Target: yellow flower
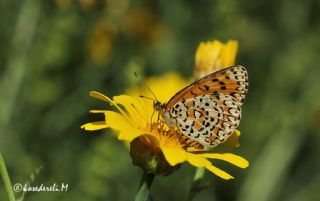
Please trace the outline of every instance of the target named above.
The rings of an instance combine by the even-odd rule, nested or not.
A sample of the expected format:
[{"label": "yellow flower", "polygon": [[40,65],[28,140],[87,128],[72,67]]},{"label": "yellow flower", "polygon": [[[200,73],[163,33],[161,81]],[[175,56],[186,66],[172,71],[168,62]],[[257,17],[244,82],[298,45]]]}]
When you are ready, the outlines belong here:
[{"label": "yellow flower", "polygon": [[225,44],[217,40],[212,40],[214,41],[209,41],[205,43],[201,42],[197,50],[195,57],[195,63],[194,76],[198,79],[206,75],[211,73],[233,65],[234,65],[238,47],[238,42],[235,40],[230,40]]},{"label": "yellow flower", "polygon": [[[183,135],[177,130],[173,128],[169,128],[164,124],[157,120],[158,114],[154,114],[153,102],[149,100],[125,95],[116,96],[112,99],[100,93],[94,91],[89,94],[98,99],[105,101],[112,105],[118,110],[117,112],[106,110],[91,110],[92,113],[102,113],[106,116],[104,121],[88,123],[82,126],[85,130],[97,130],[106,128],[110,128],[117,131],[118,139],[131,143],[130,151],[134,164],[143,168],[147,173],[167,175],[176,170],[182,162],[187,162],[196,167],[203,167],[220,177],[224,179],[232,179],[233,177],[229,174],[213,165],[209,159],[217,159],[226,161],[241,168],[245,168],[249,165],[248,161],[241,157],[230,153],[215,153],[202,150],[202,146]],[[162,80],[163,85],[168,89],[169,81]],[[164,98],[160,95],[157,99],[161,100]],[[162,94],[156,90],[157,95]]]}]

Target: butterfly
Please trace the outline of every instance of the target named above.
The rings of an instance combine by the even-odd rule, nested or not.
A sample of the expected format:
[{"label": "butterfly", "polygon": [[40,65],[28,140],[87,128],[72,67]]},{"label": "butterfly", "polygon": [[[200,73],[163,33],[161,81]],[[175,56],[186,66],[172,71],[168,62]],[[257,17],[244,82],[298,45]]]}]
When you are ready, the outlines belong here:
[{"label": "butterfly", "polygon": [[192,83],[175,94],[168,102],[163,104],[158,101],[154,101],[154,109],[160,113],[162,121],[170,127],[175,127],[179,129],[182,134],[206,147],[213,147],[226,141],[228,137],[232,135],[234,131],[239,125],[241,117],[241,107],[248,90],[248,73],[244,66],[236,65],[210,74]]}]

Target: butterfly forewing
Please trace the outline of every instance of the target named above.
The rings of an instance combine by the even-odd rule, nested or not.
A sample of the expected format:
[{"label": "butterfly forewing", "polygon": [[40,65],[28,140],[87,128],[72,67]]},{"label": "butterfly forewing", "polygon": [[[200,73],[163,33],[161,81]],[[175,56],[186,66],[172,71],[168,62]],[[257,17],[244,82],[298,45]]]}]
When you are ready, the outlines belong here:
[{"label": "butterfly forewing", "polygon": [[214,73],[208,75],[198,80],[180,91],[174,96],[170,99],[166,105],[166,109],[170,109],[178,102],[191,98],[203,95],[217,93],[224,94],[228,94],[234,97],[241,103],[242,103],[244,99],[247,92],[248,86],[248,75],[246,69],[242,66],[233,66]]},{"label": "butterfly forewing", "polygon": [[170,113],[170,117],[175,119],[177,126],[182,133],[205,146],[214,146],[223,142],[233,133],[235,128],[239,125],[241,116],[241,106],[247,92],[248,86],[248,77],[246,69],[241,66],[235,66],[210,74],[195,82],[178,92],[165,106],[166,112]]}]

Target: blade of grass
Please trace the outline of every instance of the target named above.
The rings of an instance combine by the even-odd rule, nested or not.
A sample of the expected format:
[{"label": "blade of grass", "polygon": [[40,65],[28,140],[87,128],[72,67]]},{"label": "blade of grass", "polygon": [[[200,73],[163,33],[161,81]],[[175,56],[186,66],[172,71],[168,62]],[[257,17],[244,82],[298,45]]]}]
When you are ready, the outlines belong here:
[{"label": "blade of grass", "polygon": [[8,196],[9,201],[15,201],[14,191],[13,193],[13,191],[11,182],[8,174],[7,169],[5,165],[5,163],[1,153],[0,154],[0,174],[4,184],[6,192]]}]

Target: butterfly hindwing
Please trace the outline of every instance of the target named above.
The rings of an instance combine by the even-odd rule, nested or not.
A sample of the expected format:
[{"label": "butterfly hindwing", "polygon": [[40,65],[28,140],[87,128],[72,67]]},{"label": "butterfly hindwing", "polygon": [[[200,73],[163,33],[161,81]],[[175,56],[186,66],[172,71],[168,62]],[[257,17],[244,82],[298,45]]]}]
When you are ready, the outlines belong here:
[{"label": "butterfly hindwing", "polygon": [[183,134],[200,143],[206,146],[214,146],[225,141],[233,132],[234,130],[239,124],[241,116],[241,109],[240,105],[234,97],[229,95],[221,94],[208,94],[206,95],[200,96],[188,99],[182,102],[179,102],[169,111],[172,117],[176,119],[178,127]]}]

